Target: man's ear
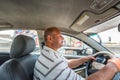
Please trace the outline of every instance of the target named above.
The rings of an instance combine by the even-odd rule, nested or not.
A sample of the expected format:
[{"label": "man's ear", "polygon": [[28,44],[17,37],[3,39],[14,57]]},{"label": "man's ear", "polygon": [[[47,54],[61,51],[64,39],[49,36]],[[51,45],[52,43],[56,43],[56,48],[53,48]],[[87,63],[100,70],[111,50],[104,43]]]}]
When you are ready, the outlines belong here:
[{"label": "man's ear", "polygon": [[52,42],[52,38],[49,34],[47,37],[47,40],[51,43]]}]

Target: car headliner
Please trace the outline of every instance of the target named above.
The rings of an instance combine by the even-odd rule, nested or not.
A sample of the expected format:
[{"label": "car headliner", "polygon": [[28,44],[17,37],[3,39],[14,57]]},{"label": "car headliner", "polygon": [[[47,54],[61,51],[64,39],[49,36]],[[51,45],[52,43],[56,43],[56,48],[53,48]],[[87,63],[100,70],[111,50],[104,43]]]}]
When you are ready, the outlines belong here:
[{"label": "car headliner", "polygon": [[[0,29],[34,29],[39,30],[43,29],[43,30],[47,27],[54,26],[58,27],[63,31],[71,33],[78,33],[88,29],[109,19],[114,16],[114,15],[119,13],[120,8],[118,5],[118,7],[116,6],[120,0],[1,0],[0,3]],[[95,6],[92,4],[96,2],[97,7],[95,8],[99,8],[100,2],[106,3],[106,1],[112,1],[107,4],[101,8],[100,9],[96,9],[92,8]],[[85,15],[88,15],[89,20],[85,21],[84,20],[84,24],[78,25],[79,20]]]}]

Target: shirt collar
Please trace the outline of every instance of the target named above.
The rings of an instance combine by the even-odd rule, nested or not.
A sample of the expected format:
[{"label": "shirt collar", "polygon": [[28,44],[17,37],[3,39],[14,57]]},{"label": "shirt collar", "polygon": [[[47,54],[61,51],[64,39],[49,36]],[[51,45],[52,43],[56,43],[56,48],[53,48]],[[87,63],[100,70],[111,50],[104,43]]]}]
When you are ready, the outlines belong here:
[{"label": "shirt collar", "polygon": [[47,46],[44,46],[44,49],[52,51],[56,53],[58,52],[56,51],[51,48]]}]

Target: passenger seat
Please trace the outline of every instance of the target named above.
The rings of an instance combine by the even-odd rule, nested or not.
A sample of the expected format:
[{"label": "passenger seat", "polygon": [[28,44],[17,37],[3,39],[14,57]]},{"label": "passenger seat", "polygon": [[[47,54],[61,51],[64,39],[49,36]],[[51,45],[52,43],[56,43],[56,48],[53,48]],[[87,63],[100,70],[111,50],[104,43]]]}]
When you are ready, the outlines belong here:
[{"label": "passenger seat", "polygon": [[10,55],[11,59],[3,63],[0,67],[0,80],[33,80],[33,71],[36,60],[38,57],[37,55],[29,54],[34,50],[35,46],[35,42],[33,38],[23,35],[18,35],[14,40],[11,47]]}]

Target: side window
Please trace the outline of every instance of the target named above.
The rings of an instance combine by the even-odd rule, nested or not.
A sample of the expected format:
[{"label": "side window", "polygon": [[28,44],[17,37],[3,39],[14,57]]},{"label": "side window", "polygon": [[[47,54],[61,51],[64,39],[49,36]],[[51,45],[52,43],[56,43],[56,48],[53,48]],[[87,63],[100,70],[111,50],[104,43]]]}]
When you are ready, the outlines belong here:
[{"label": "side window", "polygon": [[92,54],[92,48],[87,45],[83,42],[78,39],[71,36],[65,35],[63,35],[64,39],[64,43],[63,47],[58,51],[60,51],[65,55],[88,55]]},{"label": "side window", "polygon": [[0,31],[0,52],[10,52],[10,48],[13,40],[16,36],[21,34],[29,36],[33,38],[34,38],[34,39],[36,43],[36,47],[34,51],[39,51],[40,50],[39,46],[38,35],[36,30],[3,30],[5,31]]}]

